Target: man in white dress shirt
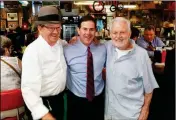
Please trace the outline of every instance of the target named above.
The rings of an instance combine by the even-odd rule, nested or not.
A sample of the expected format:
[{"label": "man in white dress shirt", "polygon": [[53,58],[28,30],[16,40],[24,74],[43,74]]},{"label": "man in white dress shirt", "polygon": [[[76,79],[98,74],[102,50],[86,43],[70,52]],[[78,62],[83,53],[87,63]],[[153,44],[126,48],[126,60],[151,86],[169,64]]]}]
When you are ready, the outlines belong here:
[{"label": "man in white dress shirt", "polygon": [[105,96],[106,101],[105,108],[105,119],[108,120],[147,120],[149,109],[150,104],[152,97],[153,90],[158,87],[158,85],[155,79],[153,74],[150,60],[146,50],[138,46],[134,41],[130,39],[131,32],[130,27],[130,22],[126,19],[121,17],[117,17],[111,22],[110,29],[111,40],[106,43],[107,50],[106,73],[106,92]]},{"label": "man in white dress shirt", "polygon": [[65,60],[63,53],[63,49],[62,44],[60,39],[61,25],[61,18],[56,7],[50,6],[44,6],[39,10],[38,15],[38,21],[35,23],[39,31],[39,35],[37,39],[27,47],[24,53],[22,61],[22,84],[21,88],[23,97],[26,104],[31,113],[34,120],[38,119],[45,120],[62,120],[64,113],[64,107],[63,92],[65,88],[66,80],[66,72],[67,68]]}]

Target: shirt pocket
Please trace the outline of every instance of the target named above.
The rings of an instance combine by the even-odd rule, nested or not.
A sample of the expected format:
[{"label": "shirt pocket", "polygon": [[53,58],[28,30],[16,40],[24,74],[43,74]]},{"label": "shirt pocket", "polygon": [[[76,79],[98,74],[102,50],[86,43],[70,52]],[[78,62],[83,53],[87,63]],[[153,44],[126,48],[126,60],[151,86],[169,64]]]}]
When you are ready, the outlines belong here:
[{"label": "shirt pocket", "polygon": [[[119,77],[116,78],[119,79],[119,85],[118,86],[119,87],[119,94],[125,95],[128,94],[128,91],[127,91],[127,85],[128,85],[128,77],[123,74],[121,74]],[[117,84],[118,84],[118,83]]]},{"label": "shirt pocket", "polygon": [[129,94],[133,94],[138,92],[142,87],[142,77],[135,77],[137,78],[132,78],[128,80],[128,88]]},{"label": "shirt pocket", "polygon": [[128,93],[131,94],[138,93],[139,90],[142,89],[143,86],[141,85],[143,84],[142,79],[142,75],[140,71],[139,72],[136,68],[128,72],[130,74],[126,74],[127,80],[127,85]]},{"label": "shirt pocket", "polygon": [[129,94],[134,92],[138,90],[142,87],[142,73],[139,67],[139,65],[131,64],[129,64],[125,69],[121,69],[121,76],[123,76],[123,78],[126,82],[126,88]]}]

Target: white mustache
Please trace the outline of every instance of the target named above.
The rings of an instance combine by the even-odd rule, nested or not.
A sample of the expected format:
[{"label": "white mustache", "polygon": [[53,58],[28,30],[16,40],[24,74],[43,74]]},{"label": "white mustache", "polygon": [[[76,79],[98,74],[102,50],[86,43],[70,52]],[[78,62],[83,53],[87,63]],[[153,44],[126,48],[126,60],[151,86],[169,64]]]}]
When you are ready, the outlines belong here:
[{"label": "white mustache", "polygon": [[125,39],[121,38],[118,38],[114,40],[118,41],[123,41]]}]

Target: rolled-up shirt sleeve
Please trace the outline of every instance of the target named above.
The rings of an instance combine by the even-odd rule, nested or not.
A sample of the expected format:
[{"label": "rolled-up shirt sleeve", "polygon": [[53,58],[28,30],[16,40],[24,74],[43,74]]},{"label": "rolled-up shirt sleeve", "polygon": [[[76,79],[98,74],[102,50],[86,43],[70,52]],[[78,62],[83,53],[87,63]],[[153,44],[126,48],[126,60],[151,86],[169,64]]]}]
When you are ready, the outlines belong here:
[{"label": "rolled-up shirt sleeve", "polygon": [[49,110],[43,105],[43,102],[41,97],[40,96],[41,87],[42,83],[41,67],[40,65],[39,58],[35,49],[29,47],[29,48],[26,49],[24,55],[23,54],[22,65],[22,79],[21,88],[23,97],[25,102],[27,106],[31,112],[34,120],[39,119],[41,119],[44,115],[48,113]]},{"label": "rolled-up shirt sleeve", "polygon": [[153,90],[154,89],[159,87],[157,81],[156,83],[156,79],[155,79],[151,65],[151,61],[146,51],[144,55],[143,66],[143,81],[144,89],[145,93],[151,93]]}]

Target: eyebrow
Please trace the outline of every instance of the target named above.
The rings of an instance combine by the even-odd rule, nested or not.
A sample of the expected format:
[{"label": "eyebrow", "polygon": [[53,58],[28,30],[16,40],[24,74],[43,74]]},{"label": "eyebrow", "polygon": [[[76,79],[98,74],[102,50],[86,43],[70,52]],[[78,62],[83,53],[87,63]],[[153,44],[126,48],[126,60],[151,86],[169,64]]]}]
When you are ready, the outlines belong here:
[{"label": "eyebrow", "polygon": [[82,27],[84,29],[94,29],[96,28],[92,28]]},{"label": "eyebrow", "polygon": [[[45,26],[51,26],[54,27],[52,26],[56,27],[54,25],[56,24],[45,24]],[[59,26],[61,26],[60,24]]]}]

